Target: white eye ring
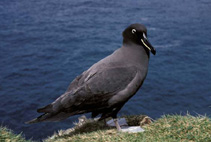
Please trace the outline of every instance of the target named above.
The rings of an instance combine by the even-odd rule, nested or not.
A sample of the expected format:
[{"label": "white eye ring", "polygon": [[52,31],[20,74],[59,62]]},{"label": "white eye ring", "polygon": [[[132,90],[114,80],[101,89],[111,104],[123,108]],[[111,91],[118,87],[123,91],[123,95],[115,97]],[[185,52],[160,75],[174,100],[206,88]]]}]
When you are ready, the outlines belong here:
[{"label": "white eye ring", "polygon": [[136,29],[132,29],[132,30],[133,35],[136,31]]}]

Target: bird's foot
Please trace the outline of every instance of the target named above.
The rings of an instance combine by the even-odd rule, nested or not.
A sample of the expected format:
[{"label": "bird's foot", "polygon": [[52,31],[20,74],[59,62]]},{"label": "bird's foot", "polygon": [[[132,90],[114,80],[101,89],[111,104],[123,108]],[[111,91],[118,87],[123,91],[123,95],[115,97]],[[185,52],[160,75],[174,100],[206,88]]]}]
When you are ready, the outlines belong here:
[{"label": "bird's foot", "polygon": [[117,120],[115,117],[114,122],[118,132],[121,132],[122,130],[118,122],[118,118]]},{"label": "bird's foot", "polygon": [[104,126],[107,127],[108,126],[107,123],[106,119],[102,120],[104,121]]}]

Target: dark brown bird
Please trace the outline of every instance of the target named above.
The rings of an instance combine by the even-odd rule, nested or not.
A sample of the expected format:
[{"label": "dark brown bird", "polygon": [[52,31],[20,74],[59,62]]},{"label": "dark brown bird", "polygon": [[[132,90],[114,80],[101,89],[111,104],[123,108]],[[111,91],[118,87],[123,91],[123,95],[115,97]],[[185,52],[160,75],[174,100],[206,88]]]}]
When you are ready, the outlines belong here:
[{"label": "dark brown bird", "polygon": [[30,121],[26,122],[27,124],[48,121],[58,121],[63,120],[73,115],[87,113],[91,112],[93,118],[101,114],[100,120],[102,120],[109,117],[113,118],[116,125],[118,131],[122,130],[121,129],[116,118],[117,118],[117,114],[123,106],[138,90],[142,85],[147,75],[149,58],[151,52],[155,55],[156,51],[149,42],[147,38],[147,30],[145,26],[141,24],[136,24],[131,25],[124,30],[122,34],[123,36],[123,43],[122,47],[118,49],[112,54],[103,59],[96,63],[87,70],[73,80],[69,86],[66,92],[50,104],[44,107],[37,110],[37,112],[44,114]]}]

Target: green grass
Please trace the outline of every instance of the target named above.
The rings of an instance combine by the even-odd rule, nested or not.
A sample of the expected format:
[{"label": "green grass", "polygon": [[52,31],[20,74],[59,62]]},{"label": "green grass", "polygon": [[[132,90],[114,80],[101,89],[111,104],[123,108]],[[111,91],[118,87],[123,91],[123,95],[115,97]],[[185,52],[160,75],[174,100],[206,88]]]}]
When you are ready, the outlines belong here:
[{"label": "green grass", "polygon": [[[44,140],[44,142],[100,142],[211,142],[211,119],[207,117],[203,116],[199,116],[195,117],[190,115],[183,116],[179,115],[168,115],[164,116],[157,120],[149,124],[145,124],[145,122],[150,122],[145,119],[147,117],[140,115],[142,116],[124,116],[126,119],[129,125],[140,125],[146,130],[141,133],[117,133],[116,129],[105,126],[103,121],[98,122],[90,120],[84,121],[86,122],[79,126],[79,123],[74,129],[70,129],[63,131],[62,130],[50,137]],[[0,127],[0,142],[32,142],[29,140],[25,140],[21,134],[17,135],[13,133],[5,127]]]},{"label": "green grass", "polygon": [[29,140],[25,140],[21,134],[15,135],[17,134],[15,134],[10,130],[5,127],[0,127],[0,142],[31,142]]},{"label": "green grass", "polygon": [[[180,142],[178,141],[185,142],[211,142],[211,119],[207,117],[197,116],[199,117],[194,117],[190,115],[185,116],[175,115],[168,115],[161,118],[150,124],[142,126],[146,132],[133,134],[129,133],[117,133],[115,129],[104,126],[103,122],[96,122],[90,121],[86,122],[83,126],[78,127],[74,130],[60,132],[45,140],[45,142],[69,142],[67,141],[76,142],[119,142],[117,141],[124,142]],[[140,121],[142,121],[142,116],[126,116],[127,120],[129,124],[133,124],[140,125]]]}]

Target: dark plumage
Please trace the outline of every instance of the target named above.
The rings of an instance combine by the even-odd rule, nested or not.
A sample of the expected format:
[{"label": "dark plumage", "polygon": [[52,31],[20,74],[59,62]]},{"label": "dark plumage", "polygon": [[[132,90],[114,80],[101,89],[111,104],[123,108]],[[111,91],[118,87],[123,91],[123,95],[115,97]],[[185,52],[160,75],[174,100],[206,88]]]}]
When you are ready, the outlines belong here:
[{"label": "dark plumage", "polygon": [[[92,66],[74,79],[69,86],[66,92],[58,98],[52,103],[36,111],[40,113],[45,113],[38,117],[26,123],[35,123],[45,121],[59,121],[67,118],[74,115],[79,114],[85,113],[92,112],[92,117],[96,117],[97,115],[101,114],[100,120],[104,119],[108,117],[116,118],[119,111],[122,107],[137,91],[141,86],[147,74],[148,69],[149,53],[150,50],[155,55],[155,50],[148,41],[146,35],[147,35],[147,31],[144,25],[138,24],[133,24],[124,30],[123,35],[123,46],[115,51],[114,53],[107,57],[101,60]],[[120,128],[117,121],[115,121],[118,131]]]}]

